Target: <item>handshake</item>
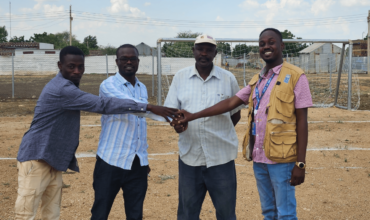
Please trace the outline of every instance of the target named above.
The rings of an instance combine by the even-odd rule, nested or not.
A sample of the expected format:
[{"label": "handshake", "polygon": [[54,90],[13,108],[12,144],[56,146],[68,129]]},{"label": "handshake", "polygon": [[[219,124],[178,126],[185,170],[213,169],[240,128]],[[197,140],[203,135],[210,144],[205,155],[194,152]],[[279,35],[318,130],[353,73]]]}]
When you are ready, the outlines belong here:
[{"label": "handshake", "polygon": [[[190,113],[184,110],[180,110],[172,108],[169,108],[161,106],[152,105],[148,104],[147,106],[147,110],[157,115],[164,117],[170,124],[174,128],[177,133],[180,133],[186,130],[188,126],[188,122],[193,120],[196,118],[193,118],[193,114]],[[173,118],[172,122],[167,118]]]}]

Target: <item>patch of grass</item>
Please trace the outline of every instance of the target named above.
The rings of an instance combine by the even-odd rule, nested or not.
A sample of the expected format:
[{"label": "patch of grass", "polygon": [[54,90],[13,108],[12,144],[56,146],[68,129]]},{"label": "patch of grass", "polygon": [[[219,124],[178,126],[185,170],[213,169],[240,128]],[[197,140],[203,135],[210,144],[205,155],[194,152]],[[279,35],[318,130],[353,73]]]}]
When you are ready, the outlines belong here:
[{"label": "patch of grass", "polygon": [[345,158],[344,162],[347,162],[347,158]]},{"label": "patch of grass", "polygon": [[71,186],[69,185],[68,185],[63,182],[62,188],[69,188]]},{"label": "patch of grass", "polygon": [[2,197],[5,199],[9,199],[9,197]]},{"label": "patch of grass", "polygon": [[9,186],[11,184],[7,182],[2,184],[5,186]]},{"label": "patch of grass", "polygon": [[87,139],[91,139],[94,138],[94,135],[91,135],[87,134],[83,136]]},{"label": "patch of grass", "polygon": [[169,194],[167,194],[167,197],[172,196]]},{"label": "patch of grass", "polygon": [[163,183],[167,180],[171,179],[175,179],[175,176],[173,175],[174,176],[170,175],[161,175],[159,176],[160,180],[159,183]]},{"label": "patch of grass", "polygon": [[334,153],[334,157],[339,158],[341,157],[337,154],[335,153]]},{"label": "patch of grass", "polygon": [[339,120],[338,120],[337,123],[341,123],[342,125],[343,121]]}]

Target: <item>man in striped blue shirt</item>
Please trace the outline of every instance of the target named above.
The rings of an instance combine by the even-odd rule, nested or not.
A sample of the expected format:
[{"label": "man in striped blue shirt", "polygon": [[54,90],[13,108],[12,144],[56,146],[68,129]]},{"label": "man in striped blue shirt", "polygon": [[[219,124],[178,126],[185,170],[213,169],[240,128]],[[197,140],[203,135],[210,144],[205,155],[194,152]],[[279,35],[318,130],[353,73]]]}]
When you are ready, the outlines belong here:
[{"label": "man in striped blue shirt", "polygon": [[[101,119],[102,126],[97,153],[97,159],[95,167],[93,179],[93,187],[95,191],[95,200],[92,209],[92,219],[107,219],[116,195],[122,188],[125,207],[126,219],[142,219],[143,211],[143,204],[147,188],[147,177],[150,170],[148,163],[147,142],[147,130],[145,117],[163,121],[165,119],[150,113],[135,113],[133,114],[123,114],[103,115]],[[114,97],[122,99],[128,98],[140,103],[147,103],[148,96],[146,86],[138,80],[135,75],[139,67],[138,50],[132,45],[126,44],[119,47],[116,53],[117,57],[116,61],[119,71],[114,75],[103,81],[100,87],[100,96],[105,97]]]}]

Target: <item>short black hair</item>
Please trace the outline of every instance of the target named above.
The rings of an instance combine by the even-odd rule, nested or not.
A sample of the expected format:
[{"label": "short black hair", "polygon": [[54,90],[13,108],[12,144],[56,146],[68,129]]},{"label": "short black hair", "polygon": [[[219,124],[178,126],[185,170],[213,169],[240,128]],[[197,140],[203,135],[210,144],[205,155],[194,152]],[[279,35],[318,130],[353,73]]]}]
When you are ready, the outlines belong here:
[{"label": "short black hair", "polygon": [[60,62],[63,63],[64,59],[65,56],[69,54],[76,55],[80,55],[84,57],[85,57],[85,56],[82,50],[74,46],[68,46],[64,47],[60,52],[59,57]]},{"label": "short black hair", "polygon": [[282,42],[282,38],[283,39],[281,32],[278,30],[274,28],[268,28],[264,29],[260,34],[259,36],[260,38],[262,34],[267,31],[272,31],[276,33],[279,37]]},{"label": "short black hair", "polygon": [[136,50],[138,57],[139,55],[138,49],[133,45],[129,44],[122,44],[124,45],[119,46],[116,51],[116,56],[118,59],[118,53],[121,48],[131,48],[135,49],[135,52]]}]

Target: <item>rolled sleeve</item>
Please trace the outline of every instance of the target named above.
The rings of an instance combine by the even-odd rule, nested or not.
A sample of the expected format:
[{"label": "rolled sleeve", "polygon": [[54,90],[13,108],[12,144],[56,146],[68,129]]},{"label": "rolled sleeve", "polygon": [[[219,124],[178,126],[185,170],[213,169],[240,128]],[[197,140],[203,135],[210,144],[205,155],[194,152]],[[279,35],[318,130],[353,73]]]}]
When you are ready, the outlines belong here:
[{"label": "rolled sleeve", "polygon": [[307,78],[305,74],[302,74],[298,80],[294,89],[295,99],[295,108],[297,109],[308,108],[313,106],[311,93],[310,92],[309,83]]},{"label": "rolled sleeve", "polygon": [[246,104],[248,104],[249,98],[251,93],[251,89],[250,85],[247,85],[247,86],[243,88],[237,93],[236,92],[236,96],[240,99]]}]

